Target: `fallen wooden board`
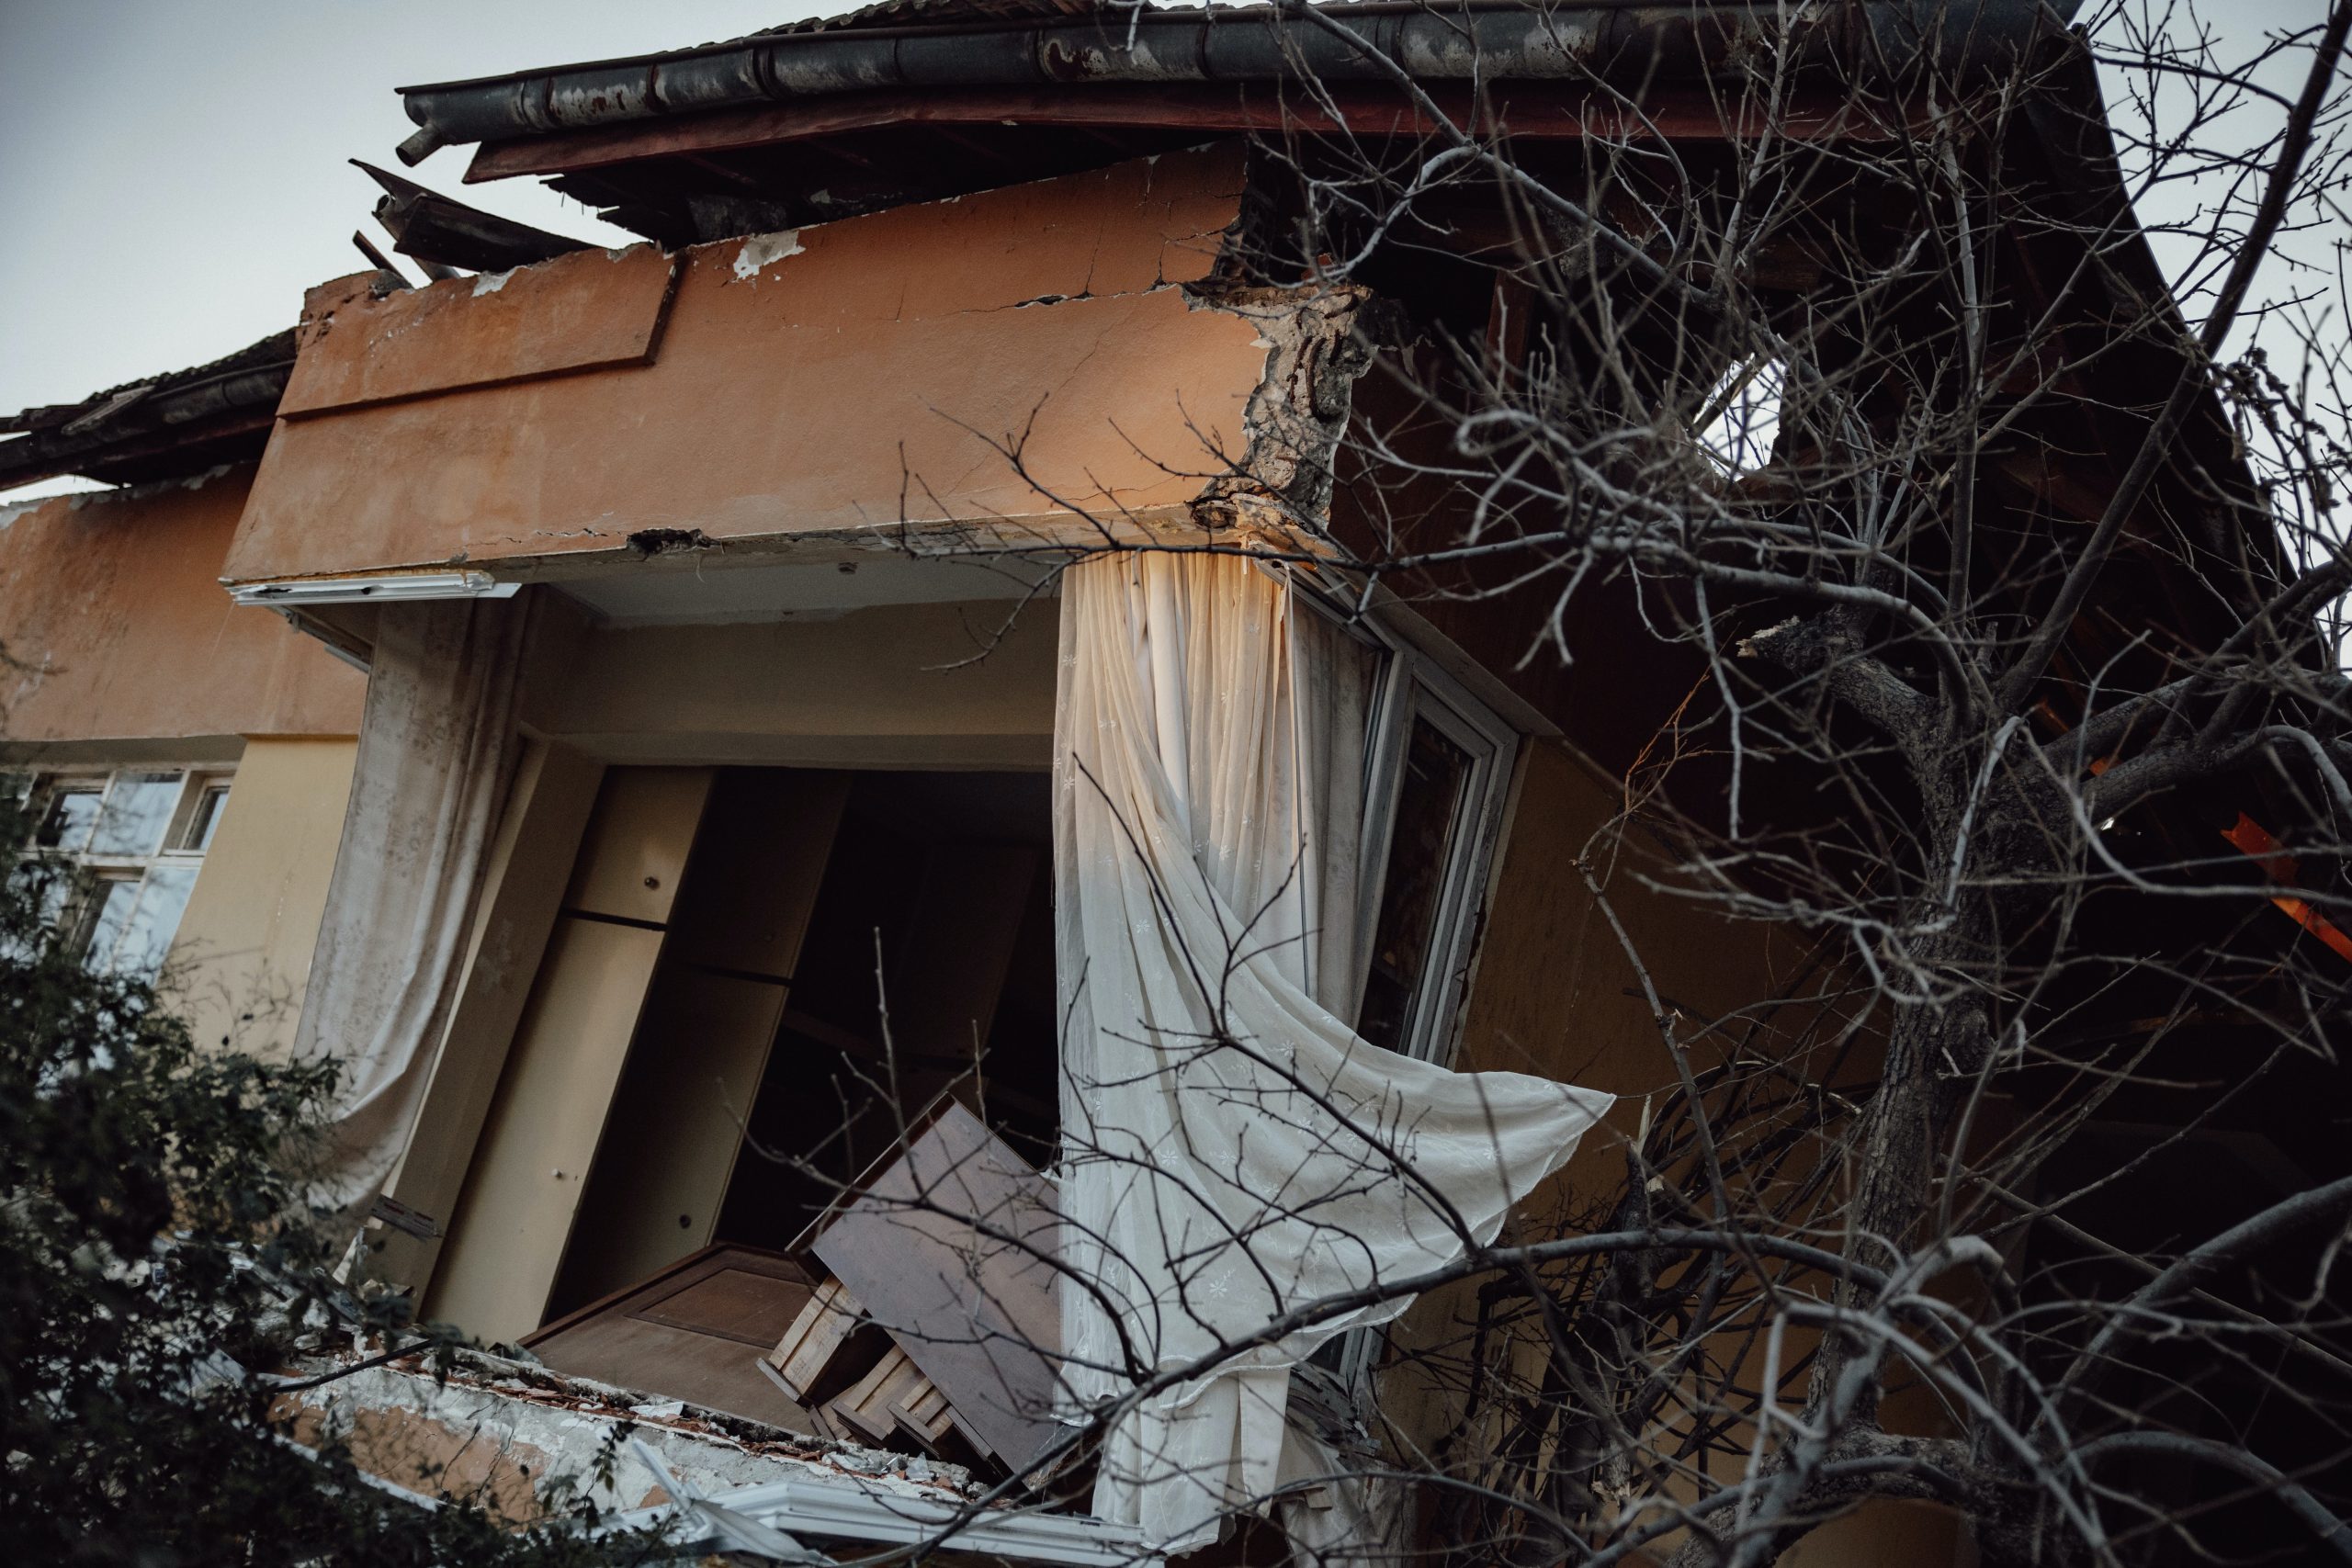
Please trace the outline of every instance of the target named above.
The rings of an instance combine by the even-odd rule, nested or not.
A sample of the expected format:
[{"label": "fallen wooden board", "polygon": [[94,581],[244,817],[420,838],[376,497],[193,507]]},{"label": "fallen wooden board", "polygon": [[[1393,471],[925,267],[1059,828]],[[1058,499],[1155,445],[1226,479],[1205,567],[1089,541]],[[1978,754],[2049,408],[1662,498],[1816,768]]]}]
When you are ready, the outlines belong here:
[{"label": "fallen wooden board", "polygon": [[556,1321],[523,1341],[549,1369],[805,1433],[818,1430],[808,1413],[756,1375],[752,1367],[781,1323],[795,1320],[811,1294],[808,1275],[796,1262],[756,1249],[723,1245],[704,1249],[642,1282]]},{"label": "fallen wooden board", "polygon": [[856,1195],[831,1215],[813,1245],[817,1256],[948,1402],[951,1418],[979,1449],[1017,1470],[1059,1432],[1051,1416],[1060,1333],[1055,1269],[1058,1223],[1050,1185],[960,1103],[949,1100],[919,1123],[906,1149],[857,1184]]},{"label": "fallen wooden board", "polygon": [[761,1362],[779,1388],[799,1404],[815,1408],[854,1382],[889,1348],[887,1336],[872,1324],[864,1308],[837,1278],[828,1276],[814,1287],[801,1310]]}]

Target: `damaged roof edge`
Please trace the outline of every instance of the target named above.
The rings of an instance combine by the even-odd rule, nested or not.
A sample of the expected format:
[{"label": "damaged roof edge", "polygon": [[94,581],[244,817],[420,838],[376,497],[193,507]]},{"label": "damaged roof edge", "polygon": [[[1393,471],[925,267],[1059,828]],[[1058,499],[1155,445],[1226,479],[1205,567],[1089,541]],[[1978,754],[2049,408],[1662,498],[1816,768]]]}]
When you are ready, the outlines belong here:
[{"label": "damaged roof edge", "polygon": [[1865,0],[1787,20],[1785,6],[1764,0],[1713,5],[1615,0],[1508,0],[1429,5],[1377,0],[1320,7],[1387,58],[1376,60],[1291,5],[1173,11],[1103,6],[1091,17],[770,33],[691,50],[401,89],[409,117],[422,128],[399,151],[412,164],[443,145],[499,141],[656,118],[872,89],[1387,79],[1390,59],[1425,81],[1502,79],[1577,81],[1623,72],[1642,80],[1704,77],[1744,68],[1741,61],[1763,37],[1784,37],[1802,62],[1897,73],[1930,57],[1949,67],[1996,63],[2030,43],[2046,17],[2065,13],[2036,0]]},{"label": "damaged roof edge", "polygon": [[209,365],[155,378],[143,388],[111,389],[72,405],[26,412],[6,423],[27,433],[0,442],[0,491],[69,473],[117,483],[179,477],[227,461],[257,457],[294,366],[296,335],[290,327]]}]

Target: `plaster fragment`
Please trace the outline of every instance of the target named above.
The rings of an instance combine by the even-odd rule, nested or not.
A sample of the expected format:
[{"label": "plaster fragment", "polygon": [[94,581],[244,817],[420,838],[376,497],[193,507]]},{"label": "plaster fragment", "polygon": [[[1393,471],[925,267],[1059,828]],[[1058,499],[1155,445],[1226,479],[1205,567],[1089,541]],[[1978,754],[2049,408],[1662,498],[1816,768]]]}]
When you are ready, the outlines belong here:
[{"label": "plaster fragment", "polygon": [[753,279],[766,267],[780,260],[804,252],[797,228],[747,237],[741,243],[732,266],[733,276],[740,280]]},{"label": "plaster fragment", "polygon": [[493,274],[482,274],[476,276],[470,297],[480,298],[501,291],[517,269],[511,268],[505,271]]}]

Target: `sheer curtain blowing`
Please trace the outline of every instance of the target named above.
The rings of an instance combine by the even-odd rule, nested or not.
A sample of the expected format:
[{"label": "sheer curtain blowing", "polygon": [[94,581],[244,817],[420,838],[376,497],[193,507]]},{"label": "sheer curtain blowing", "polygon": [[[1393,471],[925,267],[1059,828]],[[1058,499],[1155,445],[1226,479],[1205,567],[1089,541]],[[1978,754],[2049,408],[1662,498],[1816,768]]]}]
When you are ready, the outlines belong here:
[{"label": "sheer curtain blowing", "polygon": [[1147,1399],[1105,1438],[1094,1508],[1178,1551],[1212,1540],[1220,1515],[1272,1493],[1283,1454],[1289,1370],[1333,1337],[1396,1317],[1406,1299],[1363,1303],[1270,1341],[1263,1331],[1283,1313],[1442,1267],[1494,1235],[1510,1206],[1566,1161],[1611,1097],[1525,1075],[1455,1073],[1365,1043],[1319,999],[1353,988],[1331,956],[1354,950],[1354,933],[1329,927],[1355,907],[1365,675],[1275,581],[1247,558],[1140,552],[1081,562],[1063,581],[1056,811],[1057,965],[1062,995],[1066,1394],[1080,1407],[1131,1390],[1130,1368],[1156,1377],[1215,1363]]}]

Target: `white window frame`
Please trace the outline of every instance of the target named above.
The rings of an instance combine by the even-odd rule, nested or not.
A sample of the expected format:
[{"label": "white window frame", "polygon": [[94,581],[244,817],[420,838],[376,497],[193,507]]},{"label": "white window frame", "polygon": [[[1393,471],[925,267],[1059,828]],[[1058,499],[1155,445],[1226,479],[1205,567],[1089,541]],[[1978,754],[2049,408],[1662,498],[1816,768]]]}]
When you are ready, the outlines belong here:
[{"label": "white window frame", "polygon": [[[1367,723],[1361,864],[1366,871],[1358,886],[1356,976],[1366,980],[1391,859],[1396,818],[1413,723],[1424,718],[1470,757],[1471,767],[1447,843],[1441,891],[1431,919],[1430,950],[1399,1044],[1404,1055],[1449,1066],[1460,1041],[1461,1015],[1523,736],[1374,606],[1345,605],[1336,601],[1329,585],[1286,568],[1276,574],[1292,588],[1296,602],[1380,648],[1385,658]],[[1351,999],[1351,1017],[1361,1011],[1362,991]]]},{"label": "white window frame", "polygon": [[[1424,967],[1398,1043],[1403,1054],[1450,1066],[1461,1039],[1466,994],[1524,736],[1377,611],[1337,605],[1324,585],[1295,570],[1283,573],[1297,601],[1380,646],[1385,656],[1367,725],[1364,819],[1360,852],[1367,873],[1359,882],[1357,975],[1366,982],[1392,854],[1396,818],[1413,723],[1424,718],[1468,755],[1472,764],[1447,841],[1444,866]],[[1388,1337],[1385,1327],[1363,1327],[1341,1336],[1318,1363],[1336,1377],[1368,1427],[1378,1416],[1374,1372]],[[1360,1016],[1363,996],[1358,992],[1351,1016]]]},{"label": "white window frame", "polygon": [[1450,1066],[1460,1040],[1462,1010],[1521,739],[1513,728],[1423,652],[1374,623],[1374,630],[1389,650],[1382,688],[1369,723],[1363,838],[1365,875],[1359,887],[1359,974],[1366,974],[1392,858],[1394,831],[1412,727],[1423,719],[1470,757],[1470,768],[1448,837],[1429,949],[1400,1043],[1404,1055]]},{"label": "white window frame", "polygon": [[[59,792],[86,792],[95,784],[101,802],[90,833],[80,844],[43,847],[28,838],[23,859],[71,867],[85,881],[73,888],[52,919],[52,929],[78,952],[80,963],[98,973],[114,973],[130,921],[103,955],[89,950],[107,892],[115,884],[132,883],[144,892],[151,872],[159,868],[185,868],[200,874],[207,849],[187,845],[198,809],[211,790],[231,790],[235,768],[227,765],[157,762],[118,765],[36,767],[17,770],[10,786],[27,805],[28,832],[37,836]],[[157,848],[135,854],[95,852],[88,845],[118,787],[141,776],[176,774],[171,806]],[[186,909],[185,901],[162,939],[163,953],[168,953]],[[209,827],[216,835],[220,819],[217,811]]]}]

